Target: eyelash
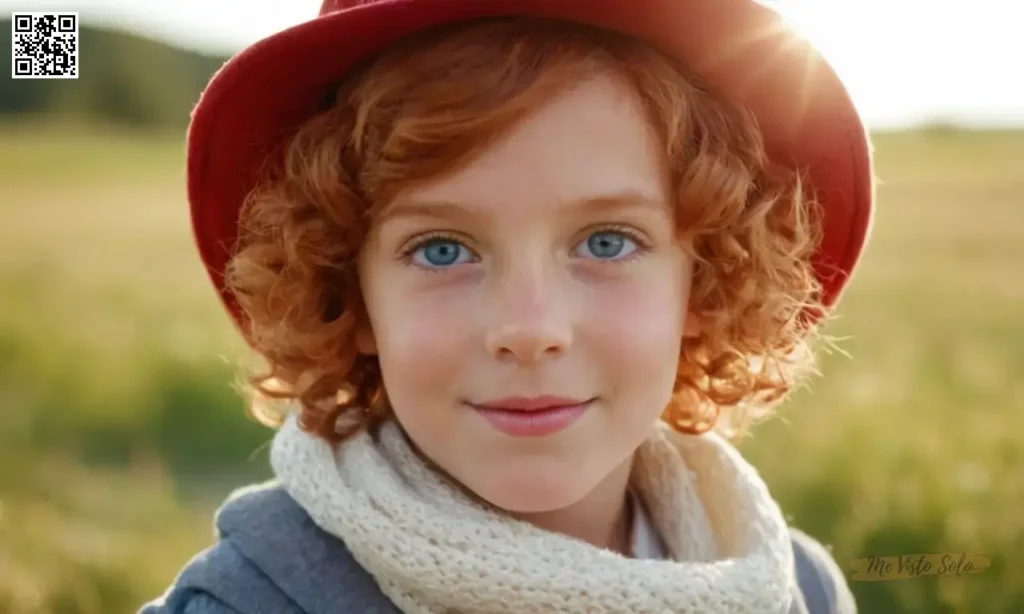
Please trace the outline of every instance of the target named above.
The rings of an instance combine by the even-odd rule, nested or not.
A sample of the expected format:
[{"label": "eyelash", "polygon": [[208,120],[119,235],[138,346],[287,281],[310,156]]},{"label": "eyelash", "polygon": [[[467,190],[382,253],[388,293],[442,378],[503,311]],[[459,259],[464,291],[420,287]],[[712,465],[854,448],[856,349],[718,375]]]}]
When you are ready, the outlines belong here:
[{"label": "eyelash", "polygon": [[464,244],[464,239],[456,234],[439,231],[434,231],[416,237],[412,240],[406,243],[400,252],[400,255],[403,260],[409,260],[415,252],[432,241],[440,239],[460,243],[467,249]]},{"label": "eyelash", "polygon": [[[602,260],[606,264],[628,264],[651,249],[650,242],[644,234],[632,227],[620,224],[606,224],[590,228],[586,236],[588,238],[595,234],[609,232],[621,233],[633,241],[637,247],[635,251],[624,258],[613,260]],[[407,264],[411,264],[412,257],[415,252],[432,241],[440,239],[459,243],[465,249],[469,250],[476,255],[470,248],[466,246],[464,238],[454,233],[439,231],[434,231],[419,236],[408,242],[400,251],[400,259]],[[420,267],[432,272],[439,272],[446,271],[449,267]]]},{"label": "eyelash", "polygon": [[595,234],[611,232],[624,235],[633,241],[636,245],[636,250],[632,253],[621,259],[602,261],[603,263],[612,264],[627,264],[649,251],[651,247],[649,240],[638,230],[632,227],[620,224],[607,224],[592,228],[588,232],[584,241]]}]

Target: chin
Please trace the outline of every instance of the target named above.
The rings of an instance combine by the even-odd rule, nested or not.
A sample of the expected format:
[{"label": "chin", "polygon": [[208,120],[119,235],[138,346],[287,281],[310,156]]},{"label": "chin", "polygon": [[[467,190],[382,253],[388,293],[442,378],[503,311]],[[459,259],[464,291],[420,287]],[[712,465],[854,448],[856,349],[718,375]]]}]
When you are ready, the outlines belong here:
[{"label": "chin", "polygon": [[512,513],[540,513],[566,508],[582,500],[600,482],[599,478],[588,480],[578,472],[571,471],[567,468],[527,470],[523,466],[512,472],[500,472],[474,476],[473,485],[464,482],[478,496],[499,508]]}]

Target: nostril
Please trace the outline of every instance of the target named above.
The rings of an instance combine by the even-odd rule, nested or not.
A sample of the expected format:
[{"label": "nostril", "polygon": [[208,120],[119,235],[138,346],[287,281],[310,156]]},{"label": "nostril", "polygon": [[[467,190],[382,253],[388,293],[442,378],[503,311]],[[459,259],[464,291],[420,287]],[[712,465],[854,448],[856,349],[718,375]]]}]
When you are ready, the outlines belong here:
[{"label": "nostril", "polygon": [[564,353],[571,342],[571,328],[567,326],[554,326],[549,322],[536,322],[529,325],[510,326],[506,325],[489,331],[485,339],[488,352],[493,356],[502,360],[513,359],[522,362],[535,362],[539,360],[552,358]]}]

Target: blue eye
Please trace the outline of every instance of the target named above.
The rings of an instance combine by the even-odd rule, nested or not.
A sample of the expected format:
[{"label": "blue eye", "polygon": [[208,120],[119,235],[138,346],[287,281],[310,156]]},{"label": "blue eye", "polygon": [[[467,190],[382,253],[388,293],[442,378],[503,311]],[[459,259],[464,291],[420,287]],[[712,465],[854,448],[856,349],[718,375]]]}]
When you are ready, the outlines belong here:
[{"label": "blue eye", "polygon": [[436,238],[425,241],[412,252],[412,261],[418,265],[430,268],[441,268],[464,263],[472,259],[472,254],[466,247],[451,239]]},{"label": "blue eye", "polygon": [[593,234],[585,241],[579,247],[587,249],[594,258],[605,260],[616,260],[630,255],[638,249],[636,242],[625,233],[616,231],[601,231]]}]

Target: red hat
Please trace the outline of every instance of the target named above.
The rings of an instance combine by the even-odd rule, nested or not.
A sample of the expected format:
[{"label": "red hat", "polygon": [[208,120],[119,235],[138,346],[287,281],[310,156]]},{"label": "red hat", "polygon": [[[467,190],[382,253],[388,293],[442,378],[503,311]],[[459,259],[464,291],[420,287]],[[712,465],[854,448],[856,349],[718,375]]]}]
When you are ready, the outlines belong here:
[{"label": "red hat", "polygon": [[264,159],[286,134],[316,112],[331,87],[355,64],[375,54],[400,37],[440,24],[485,17],[520,15],[567,20],[621,32],[647,42],[702,75],[712,86],[736,98],[755,114],[771,156],[783,164],[805,170],[823,211],[823,239],[813,263],[824,290],[823,304],[834,305],[861,254],[871,226],[874,188],[869,137],[844,85],[815,49],[784,26],[778,13],[753,0],[324,0],[318,17],[257,42],[229,60],[213,77],[193,112],[188,135],[188,189],[194,233],[203,263],[227,308],[244,331],[244,315],[224,284],[224,272],[236,242],[239,212]]}]

